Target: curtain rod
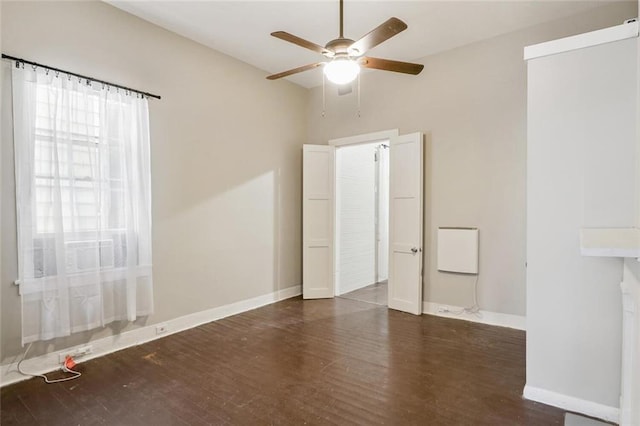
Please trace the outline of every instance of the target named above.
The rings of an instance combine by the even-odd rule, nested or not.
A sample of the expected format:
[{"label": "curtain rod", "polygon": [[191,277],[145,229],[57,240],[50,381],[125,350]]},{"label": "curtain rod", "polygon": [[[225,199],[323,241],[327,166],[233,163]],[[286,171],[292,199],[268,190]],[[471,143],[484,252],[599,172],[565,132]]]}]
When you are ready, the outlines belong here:
[{"label": "curtain rod", "polygon": [[161,97],[150,93],[134,89],[124,86],[112,83],[102,80],[67,71],[38,63],[4,54],[2,54],[2,59],[7,59],[38,67],[44,68],[49,70],[58,72],[88,80],[110,86],[133,92],[149,97],[157,99],[161,99]]}]

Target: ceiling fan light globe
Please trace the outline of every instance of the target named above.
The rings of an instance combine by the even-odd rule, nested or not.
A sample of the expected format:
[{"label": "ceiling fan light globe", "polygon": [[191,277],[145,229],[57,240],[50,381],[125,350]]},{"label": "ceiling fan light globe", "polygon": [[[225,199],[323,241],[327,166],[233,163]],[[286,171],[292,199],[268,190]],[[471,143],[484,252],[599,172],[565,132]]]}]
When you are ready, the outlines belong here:
[{"label": "ceiling fan light globe", "polygon": [[332,82],[340,85],[350,83],[356,79],[360,71],[360,66],[355,61],[345,58],[337,58],[324,66],[324,75]]}]

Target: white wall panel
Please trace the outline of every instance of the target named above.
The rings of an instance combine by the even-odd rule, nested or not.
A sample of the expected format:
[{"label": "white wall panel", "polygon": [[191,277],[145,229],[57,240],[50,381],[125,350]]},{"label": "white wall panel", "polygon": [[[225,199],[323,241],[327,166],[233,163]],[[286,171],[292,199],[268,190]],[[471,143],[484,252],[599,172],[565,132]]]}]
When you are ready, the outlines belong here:
[{"label": "white wall panel", "polygon": [[621,281],[622,263],[621,259],[584,257],[580,254],[580,229],[584,227],[632,227],[634,223],[636,129],[637,39],[630,39],[532,60],[528,62],[527,262],[527,386],[617,408],[620,388],[621,311],[619,285]]},{"label": "white wall panel", "polygon": [[437,253],[437,265],[439,271],[463,273],[470,273],[474,274],[478,273],[478,252],[479,244],[478,235],[478,229],[446,228],[438,228]]}]

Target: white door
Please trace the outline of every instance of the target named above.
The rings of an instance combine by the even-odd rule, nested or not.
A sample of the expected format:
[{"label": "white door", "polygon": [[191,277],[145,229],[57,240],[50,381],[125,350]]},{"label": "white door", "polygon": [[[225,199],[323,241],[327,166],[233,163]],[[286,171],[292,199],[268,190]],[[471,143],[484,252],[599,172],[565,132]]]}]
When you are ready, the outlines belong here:
[{"label": "white door", "polygon": [[332,298],[335,292],[334,283],[334,258],[335,176],[334,170],[335,164],[335,150],[334,146],[312,145],[304,145],[303,150],[303,299]]},{"label": "white door", "polygon": [[392,138],[390,142],[390,217],[389,240],[390,253],[389,258],[388,302],[389,308],[407,312],[418,315],[422,314],[422,268],[423,178],[423,133],[413,133]]}]

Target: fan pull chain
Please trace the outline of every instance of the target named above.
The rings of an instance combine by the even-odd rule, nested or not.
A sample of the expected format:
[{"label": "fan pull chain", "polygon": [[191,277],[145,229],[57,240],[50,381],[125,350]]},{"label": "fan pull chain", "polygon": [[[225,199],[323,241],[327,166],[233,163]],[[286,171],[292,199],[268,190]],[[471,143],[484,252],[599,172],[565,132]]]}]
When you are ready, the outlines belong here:
[{"label": "fan pull chain", "polygon": [[360,109],[361,105],[361,99],[360,78],[360,74],[358,74],[357,81],[357,115],[359,119],[361,117],[361,113]]},{"label": "fan pull chain", "polygon": [[325,115],[326,102],[325,99],[325,76],[323,72],[322,77],[322,116],[324,119]]}]

